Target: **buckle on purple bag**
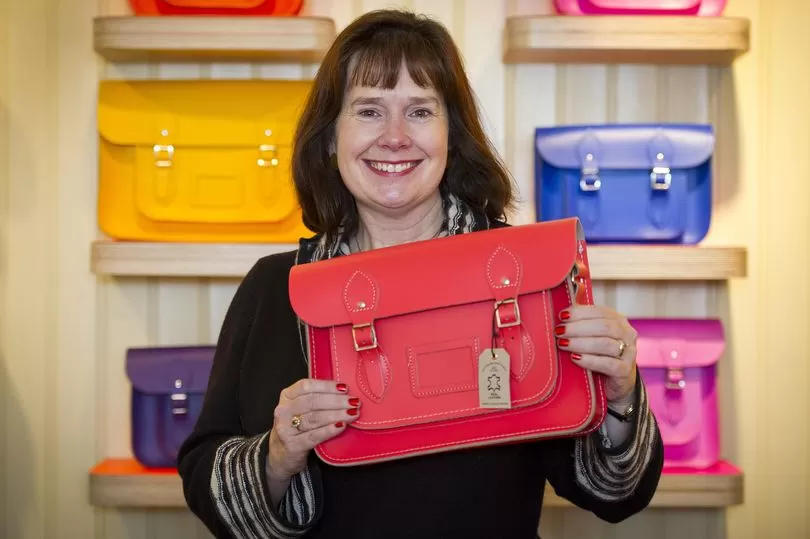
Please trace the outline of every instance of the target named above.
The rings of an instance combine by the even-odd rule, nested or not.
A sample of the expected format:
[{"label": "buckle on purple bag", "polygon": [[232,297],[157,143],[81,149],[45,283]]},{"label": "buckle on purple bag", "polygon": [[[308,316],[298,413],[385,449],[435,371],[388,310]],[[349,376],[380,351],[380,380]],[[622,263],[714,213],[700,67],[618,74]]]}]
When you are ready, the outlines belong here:
[{"label": "buckle on purple bag", "polygon": [[[172,415],[184,415],[188,413],[188,404],[187,406],[188,397],[185,392],[172,392],[170,397],[171,401]],[[174,385],[177,390],[182,389],[183,385],[182,380],[176,378]]]}]

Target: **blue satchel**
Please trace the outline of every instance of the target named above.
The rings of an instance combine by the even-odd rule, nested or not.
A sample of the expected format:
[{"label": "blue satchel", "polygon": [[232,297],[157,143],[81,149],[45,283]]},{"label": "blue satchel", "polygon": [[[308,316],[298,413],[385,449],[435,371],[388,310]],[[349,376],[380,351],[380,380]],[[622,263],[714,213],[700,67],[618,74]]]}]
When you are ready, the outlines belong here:
[{"label": "blue satchel", "polygon": [[535,160],[535,200],[538,222],[576,216],[582,221],[586,240],[592,243],[657,243],[696,244],[706,236],[710,225],[712,205],[712,159],[714,147],[714,133],[711,125],[679,124],[611,124],[607,125],[572,125],[536,129]]}]

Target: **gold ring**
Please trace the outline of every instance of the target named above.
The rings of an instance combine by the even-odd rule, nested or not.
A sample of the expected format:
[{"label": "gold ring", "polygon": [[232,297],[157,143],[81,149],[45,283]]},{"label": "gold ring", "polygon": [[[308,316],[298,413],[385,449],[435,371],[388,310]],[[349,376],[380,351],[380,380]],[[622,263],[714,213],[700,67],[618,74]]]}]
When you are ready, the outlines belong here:
[{"label": "gold ring", "polygon": [[625,342],[621,340],[618,340],[619,346],[619,352],[617,358],[621,359],[622,356],[627,346]]},{"label": "gold ring", "polygon": [[292,417],[291,424],[293,427],[300,431],[301,429],[301,420],[300,416],[296,415]]}]

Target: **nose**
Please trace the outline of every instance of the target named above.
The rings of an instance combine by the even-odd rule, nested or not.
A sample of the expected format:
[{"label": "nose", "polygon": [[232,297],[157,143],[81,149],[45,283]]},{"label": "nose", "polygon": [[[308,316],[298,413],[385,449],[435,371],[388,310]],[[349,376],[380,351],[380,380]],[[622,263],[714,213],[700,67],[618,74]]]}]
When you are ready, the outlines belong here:
[{"label": "nose", "polygon": [[384,129],[377,143],[383,148],[390,150],[399,150],[410,146],[410,138],[408,132],[408,127],[404,118],[400,115],[389,115],[385,123]]}]

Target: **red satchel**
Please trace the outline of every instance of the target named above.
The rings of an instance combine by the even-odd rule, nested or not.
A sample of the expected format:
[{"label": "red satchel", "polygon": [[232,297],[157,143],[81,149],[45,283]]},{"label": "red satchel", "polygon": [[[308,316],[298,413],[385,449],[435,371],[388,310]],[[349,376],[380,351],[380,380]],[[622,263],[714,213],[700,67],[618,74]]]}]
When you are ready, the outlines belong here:
[{"label": "red satchel", "polygon": [[344,466],[357,465],[479,446],[586,434],[598,428],[605,418],[606,406],[602,376],[576,365],[568,352],[558,348],[554,331],[560,311],[574,303],[593,304],[585,240],[578,218],[558,220],[475,232],[400,245],[294,266],[289,278],[290,303],[306,328],[310,377],[347,382],[351,393],[361,399],[360,415],[345,431],[315,448],[316,454],[328,464]]}]

